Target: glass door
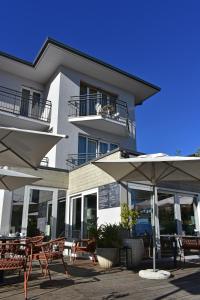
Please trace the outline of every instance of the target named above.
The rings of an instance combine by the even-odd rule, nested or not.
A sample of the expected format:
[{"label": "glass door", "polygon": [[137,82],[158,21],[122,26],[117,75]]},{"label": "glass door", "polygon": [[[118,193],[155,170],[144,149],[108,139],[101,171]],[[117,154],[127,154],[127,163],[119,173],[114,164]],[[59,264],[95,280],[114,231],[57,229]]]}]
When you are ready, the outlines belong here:
[{"label": "glass door", "polygon": [[[86,162],[87,145],[87,141],[86,137],[80,136],[79,135],[78,146],[78,160],[77,165],[80,165]],[[76,162],[75,163],[76,165]]]},{"label": "glass door", "polygon": [[84,198],[84,205],[83,222],[83,238],[90,238],[89,233],[90,229],[97,226],[97,194],[96,193],[94,194],[85,195]]},{"label": "glass door", "polygon": [[36,92],[33,92],[32,99],[32,103],[31,116],[34,118],[39,118],[41,112],[40,111],[40,105],[41,97],[40,93]]},{"label": "glass door", "polygon": [[56,229],[57,233],[57,237],[64,237],[65,235],[65,213],[66,203],[66,199],[63,199],[58,201],[57,214],[57,224]]},{"label": "glass door", "polygon": [[88,152],[87,150],[88,156],[88,160],[91,160],[95,158],[97,153],[97,141],[90,139],[88,139]]},{"label": "glass door", "polygon": [[87,87],[86,85],[82,85],[81,83],[80,90],[80,96],[79,111],[79,116],[86,116],[87,114],[87,96],[88,98],[87,93]]},{"label": "glass door", "polygon": [[108,152],[108,144],[104,142],[100,142],[99,145],[99,152],[100,154],[104,154]]},{"label": "glass door", "polygon": [[28,116],[29,114],[29,110],[30,94],[30,90],[24,89],[23,87],[22,92],[21,102],[20,111],[20,115],[24,116]]},{"label": "glass door", "polygon": [[93,88],[89,88],[89,96],[88,111],[88,115],[96,115],[96,111],[97,97],[97,90]]},{"label": "glass door", "polygon": [[71,232],[72,238],[81,238],[81,234],[82,224],[81,219],[82,205],[82,201],[81,197],[76,197],[78,198],[72,198],[71,201]]}]

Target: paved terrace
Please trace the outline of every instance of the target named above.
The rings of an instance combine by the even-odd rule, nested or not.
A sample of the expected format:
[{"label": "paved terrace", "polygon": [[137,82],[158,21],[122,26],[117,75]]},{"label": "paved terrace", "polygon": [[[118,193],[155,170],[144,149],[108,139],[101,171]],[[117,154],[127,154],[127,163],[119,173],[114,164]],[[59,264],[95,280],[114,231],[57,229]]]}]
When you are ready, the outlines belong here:
[{"label": "paved terrace", "polygon": [[[153,300],[172,299],[200,299],[200,262],[191,262],[184,265],[180,265],[175,269],[171,262],[166,263],[162,263],[162,268],[172,271],[172,277],[168,280],[163,281],[147,280],[139,278],[138,274],[138,270],[128,270],[117,267],[107,271],[100,269],[99,266],[93,266],[91,262],[87,260],[77,260],[74,265],[69,263],[68,268],[70,275],[69,279],[64,275],[62,266],[58,263],[51,265],[52,282],[47,278],[42,277],[39,269],[35,266],[29,283],[29,299],[34,300],[43,299],[41,300],[62,299],[78,300],[81,299],[88,300],[93,299],[98,300],[127,299],[143,300],[144,299]],[[23,290],[22,277],[7,275],[6,278],[6,284],[0,287],[0,299],[6,299],[19,300],[24,299]],[[146,268],[147,263],[141,267]]]}]

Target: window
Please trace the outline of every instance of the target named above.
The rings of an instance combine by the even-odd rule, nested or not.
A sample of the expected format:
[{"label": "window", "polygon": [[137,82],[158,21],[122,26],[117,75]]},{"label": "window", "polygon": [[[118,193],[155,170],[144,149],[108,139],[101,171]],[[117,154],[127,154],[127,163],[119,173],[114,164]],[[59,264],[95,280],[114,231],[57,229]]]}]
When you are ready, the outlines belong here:
[{"label": "window", "polygon": [[23,116],[29,116],[33,118],[37,118],[41,114],[42,110],[41,103],[41,93],[37,91],[31,90],[33,89],[22,88],[21,104],[20,109],[20,114]]},{"label": "window", "polygon": [[182,234],[185,235],[195,235],[196,223],[195,225],[194,207],[196,210],[196,199],[195,197],[187,196],[180,196],[180,207],[181,211],[182,229]]},{"label": "window", "polygon": [[79,134],[78,149],[78,165],[82,164],[88,161],[93,159],[99,155],[100,154],[106,154],[106,153],[115,149],[118,148],[118,145],[116,144],[100,141],[93,139],[80,135]]},{"label": "window", "polygon": [[87,84],[81,82],[80,87],[80,99],[79,114],[80,116],[95,115],[97,114],[96,109],[96,105],[97,103],[101,104],[102,107],[106,105],[112,105],[116,110],[116,105],[117,95],[107,92],[95,87],[93,87]]},{"label": "window", "polygon": [[174,195],[170,194],[160,193],[158,193],[158,200],[159,218],[160,230],[160,234],[173,234],[177,233],[177,226],[175,218],[174,209]]}]

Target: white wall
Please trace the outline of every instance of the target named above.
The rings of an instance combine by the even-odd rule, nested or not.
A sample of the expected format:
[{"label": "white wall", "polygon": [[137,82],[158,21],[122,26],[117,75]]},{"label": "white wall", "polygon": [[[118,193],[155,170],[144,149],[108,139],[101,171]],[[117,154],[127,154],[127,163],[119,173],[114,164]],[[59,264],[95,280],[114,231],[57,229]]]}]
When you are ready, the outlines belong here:
[{"label": "white wall", "polygon": [[97,211],[98,225],[99,226],[103,224],[119,224],[121,220],[121,207],[116,207],[114,208],[102,209]]},{"label": "white wall", "polygon": [[29,80],[23,77],[14,75],[10,73],[0,70],[0,86],[6,87],[9,88],[16,90],[20,92],[23,85],[23,87],[26,87],[32,89],[39,90],[37,91],[43,92],[44,90],[44,86],[37,82]]},{"label": "white wall", "polygon": [[12,205],[12,192],[7,191],[5,190],[1,190],[0,188],[0,234],[9,233],[10,227],[11,218],[11,214],[12,210],[11,211]]},{"label": "white wall", "polygon": [[115,133],[111,134],[106,133],[100,130],[96,130],[91,128],[87,128],[81,129],[74,125],[68,122],[68,102],[72,96],[79,96],[80,92],[80,81],[82,81],[110,92],[118,95],[120,99],[127,102],[128,106],[130,119],[132,124],[135,124],[134,105],[134,96],[128,92],[106,83],[89,77],[86,75],[64,67],[60,67],[55,75],[50,80],[46,90],[48,100],[52,101],[52,112],[51,125],[54,133],[64,134],[69,136],[69,138],[61,141],[50,153],[50,166],[55,166],[59,168],[66,168],[66,160],[69,154],[78,154],[78,137],[79,133],[93,137],[93,138],[119,144],[120,146],[131,150],[135,150],[135,128],[132,128],[132,131],[129,137],[123,138]]}]

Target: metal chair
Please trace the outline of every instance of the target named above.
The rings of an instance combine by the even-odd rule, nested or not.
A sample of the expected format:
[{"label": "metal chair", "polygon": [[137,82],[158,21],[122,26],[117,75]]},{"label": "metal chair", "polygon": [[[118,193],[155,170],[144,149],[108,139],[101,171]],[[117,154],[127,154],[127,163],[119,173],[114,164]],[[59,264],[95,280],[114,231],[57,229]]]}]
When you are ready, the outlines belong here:
[{"label": "metal chair", "polygon": [[27,283],[28,279],[26,270],[27,266],[28,251],[28,247],[27,245],[14,242],[6,242],[4,243],[0,243],[0,271],[15,270],[24,271],[24,291],[25,299],[27,299]]},{"label": "metal chair", "polygon": [[57,238],[59,239],[52,240],[48,242],[42,243],[31,247],[30,260],[28,275],[29,276],[32,270],[32,265],[33,261],[38,261],[40,265],[42,272],[43,276],[44,274],[43,269],[45,269],[45,277],[48,274],[51,281],[50,269],[49,271],[49,265],[52,261],[60,259],[62,262],[64,269],[65,274],[69,275],[68,274],[65,262],[64,261],[64,257],[63,255],[65,238]]},{"label": "metal chair", "polygon": [[88,253],[86,254],[91,255],[93,263],[95,264],[97,260],[96,257],[95,252],[96,248],[96,244],[95,240],[85,239],[80,240],[75,242],[74,243],[71,249],[71,253],[72,261],[75,262],[76,258],[78,253]]}]

